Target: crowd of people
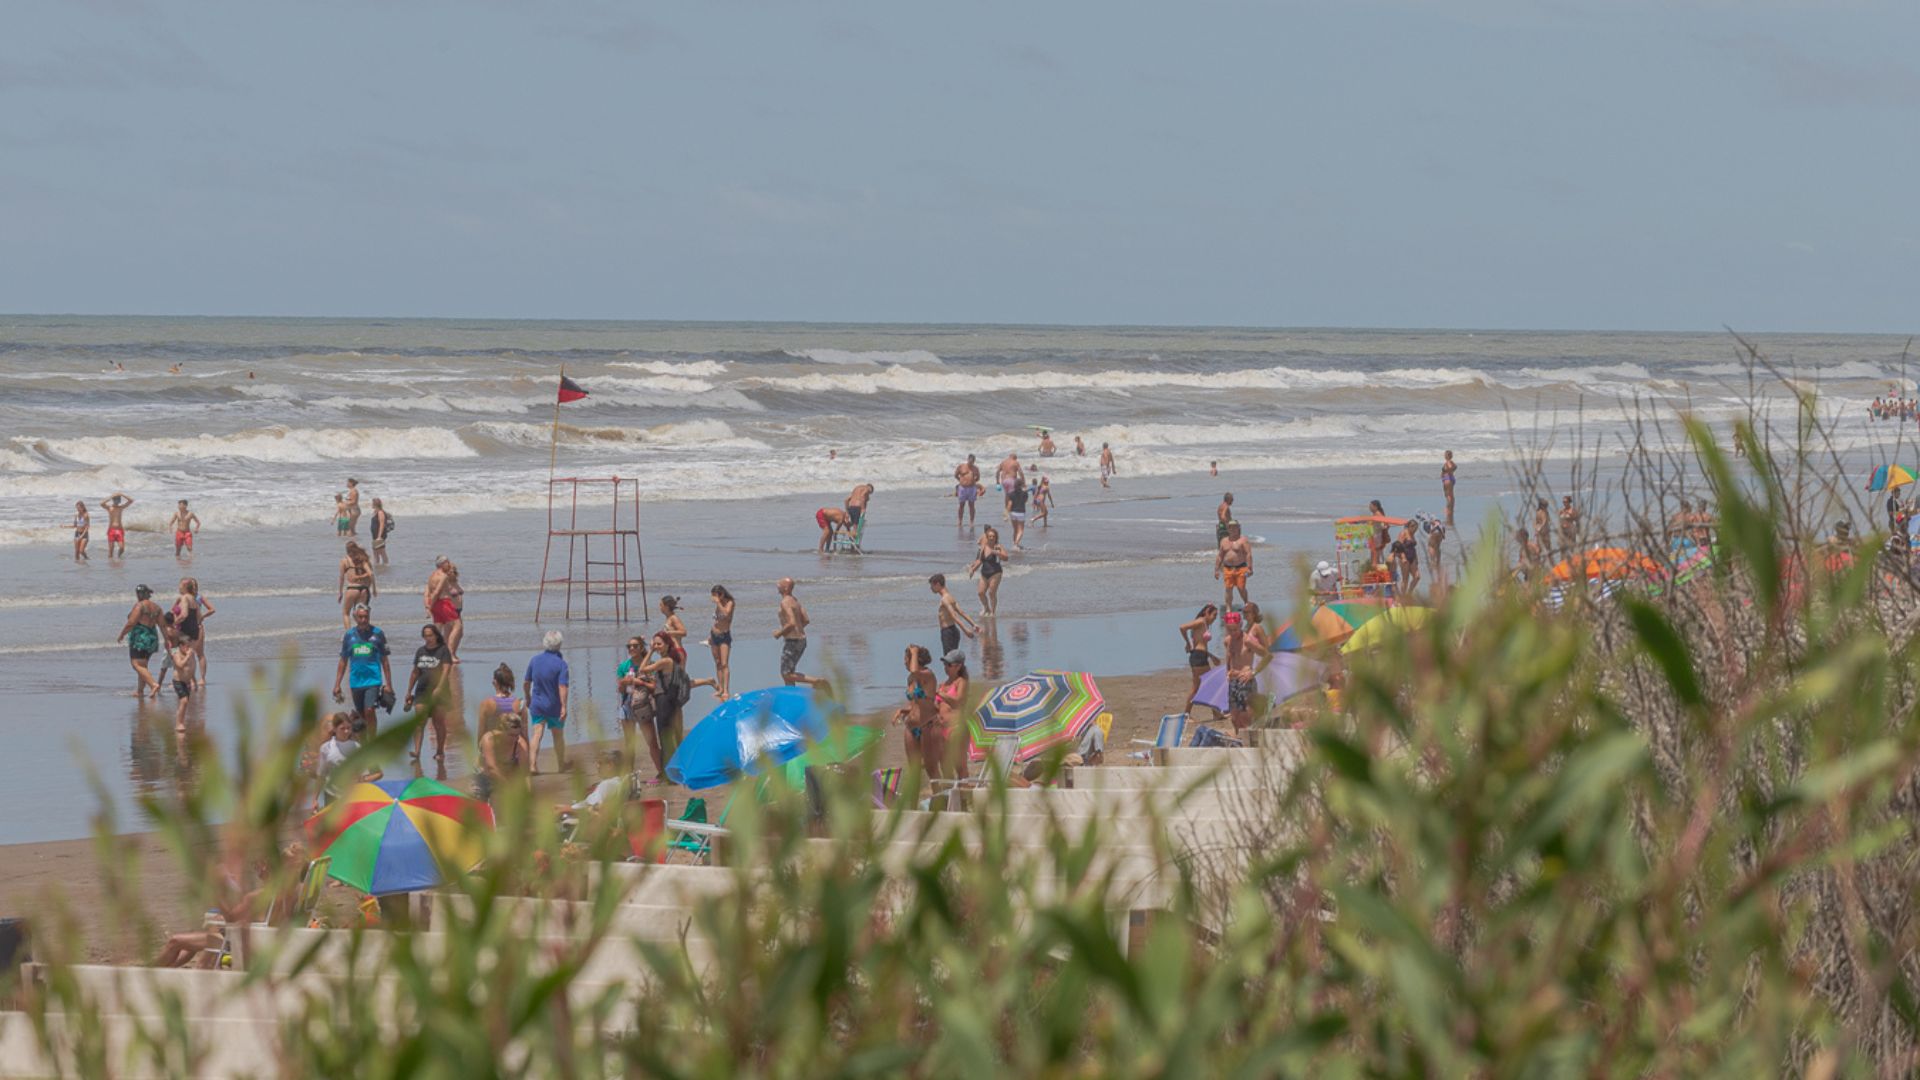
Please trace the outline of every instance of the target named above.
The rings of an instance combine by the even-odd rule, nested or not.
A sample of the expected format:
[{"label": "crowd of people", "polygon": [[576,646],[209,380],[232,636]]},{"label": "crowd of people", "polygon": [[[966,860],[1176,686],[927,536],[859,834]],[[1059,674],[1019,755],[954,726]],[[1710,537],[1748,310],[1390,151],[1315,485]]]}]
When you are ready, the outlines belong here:
[{"label": "crowd of people", "polygon": [[1920,418],[1920,400],[1903,396],[1887,395],[1876,397],[1868,406],[1870,417],[1875,420],[1889,420],[1910,421]]}]

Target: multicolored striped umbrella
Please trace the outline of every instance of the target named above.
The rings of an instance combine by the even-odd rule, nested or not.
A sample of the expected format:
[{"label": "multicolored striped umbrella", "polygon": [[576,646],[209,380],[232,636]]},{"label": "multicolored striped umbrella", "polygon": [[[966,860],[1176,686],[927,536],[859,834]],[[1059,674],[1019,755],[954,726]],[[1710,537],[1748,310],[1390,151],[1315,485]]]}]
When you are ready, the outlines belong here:
[{"label": "multicolored striped umbrella", "polygon": [[1274,632],[1271,646],[1274,651],[1300,651],[1311,648],[1339,646],[1359,629],[1389,609],[1380,603],[1356,600],[1331,602],[1316,607],[1310,616],[1308,628],[1303,632],[1290,621]]},{"label": "multicolored striped umbrella", "polygon": [[1867,486],[1867,491],[1876,492],[1915,483],[1914,473],[1896,464],[1878,466],[1871,474]]},{"label": "multicolored striped umbrella", "polygon": [[317,853],[329,856],[328,876],[374,896],[428,889],[442,882],[442,865],[464,870],[475,866],[485,854],[485,834],[494,828],[493,808],[439,781],[421,778],[356,783],[339,801],[305,823]]},{"label": "multicolored striped umbrella", "polygon": [[971,761],[985,760],[998,738],[1008,735],[1019,739],[1014,761],[1018,762],[1037,757],[1058,744],[1073,745],[1096,719],[1105,702],[1092,676],[1082,673],[1042,670],[996,689],[968,719]]}]

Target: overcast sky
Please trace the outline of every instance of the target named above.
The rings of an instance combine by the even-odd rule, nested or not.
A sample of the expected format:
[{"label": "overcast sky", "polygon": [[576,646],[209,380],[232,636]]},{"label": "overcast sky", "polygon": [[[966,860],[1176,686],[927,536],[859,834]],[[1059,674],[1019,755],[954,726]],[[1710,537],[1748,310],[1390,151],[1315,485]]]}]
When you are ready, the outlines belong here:
[{"label": "overcast sky", "polygon": [[1920,2],[1359,0],[1280,2],[652,0],[265,1],[11,0],[0,37],[0,311],[53,312],[1567,328],[1906,331],[1920,325]]}]

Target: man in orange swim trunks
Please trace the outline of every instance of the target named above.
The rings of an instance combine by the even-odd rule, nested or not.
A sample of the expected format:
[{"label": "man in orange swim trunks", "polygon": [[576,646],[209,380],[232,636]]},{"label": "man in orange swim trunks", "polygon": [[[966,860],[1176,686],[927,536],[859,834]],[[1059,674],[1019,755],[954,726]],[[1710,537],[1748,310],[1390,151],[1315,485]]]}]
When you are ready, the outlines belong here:
[{"label": "man in orange swim trunks", "polygon": [[122,517],[123,511],[134,503],[134,499],[117,490],[111,497],[100,504],[101,508],[106,511],[108,518],[107,538],[109,558],[125,556],[125,532]]},{"label": "man in orange swim trunks", "polygon": [[1223,607],[1232,610],[1232,599],[1235,589],[1239,591],[1242,607],[1248,602],[1247,582],[1252,572],[1253,557],[1250,542],[1242,536],[1240,524],[1234,520],[1228,522],[1226,535],[1220,541],[1216,556],[1215,578],[1224,581]]}]

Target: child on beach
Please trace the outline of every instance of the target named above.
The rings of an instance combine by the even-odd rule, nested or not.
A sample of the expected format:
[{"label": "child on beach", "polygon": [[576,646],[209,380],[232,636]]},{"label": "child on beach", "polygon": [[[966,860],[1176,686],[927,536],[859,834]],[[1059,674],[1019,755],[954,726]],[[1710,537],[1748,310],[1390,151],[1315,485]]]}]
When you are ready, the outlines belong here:
[{"label": "child on beach", "polygon": [[176,720],[176,732],[184,733],[186,729],[186,714],[193,691],[196,660],[193,643],[180,632],[173,614],[169,612],[162,615],[163,632],[166,644],[167,655],[173,669],[172,685],[177,697]]},{"label": "child on beach", "polygon": [[[353,717],[345,712],[338,712],[331,718],[330,738],[320,746],[313,772],[320,782],[320,788],[315,792],[313,808],[317,813],[340,796],[340,785],[336,779],[337,773],[347,760],[360,749],[360,745],[353,737]],[[364,780],[378,779],[381,774],[378,770],[372,770],[359,777]]]}]

